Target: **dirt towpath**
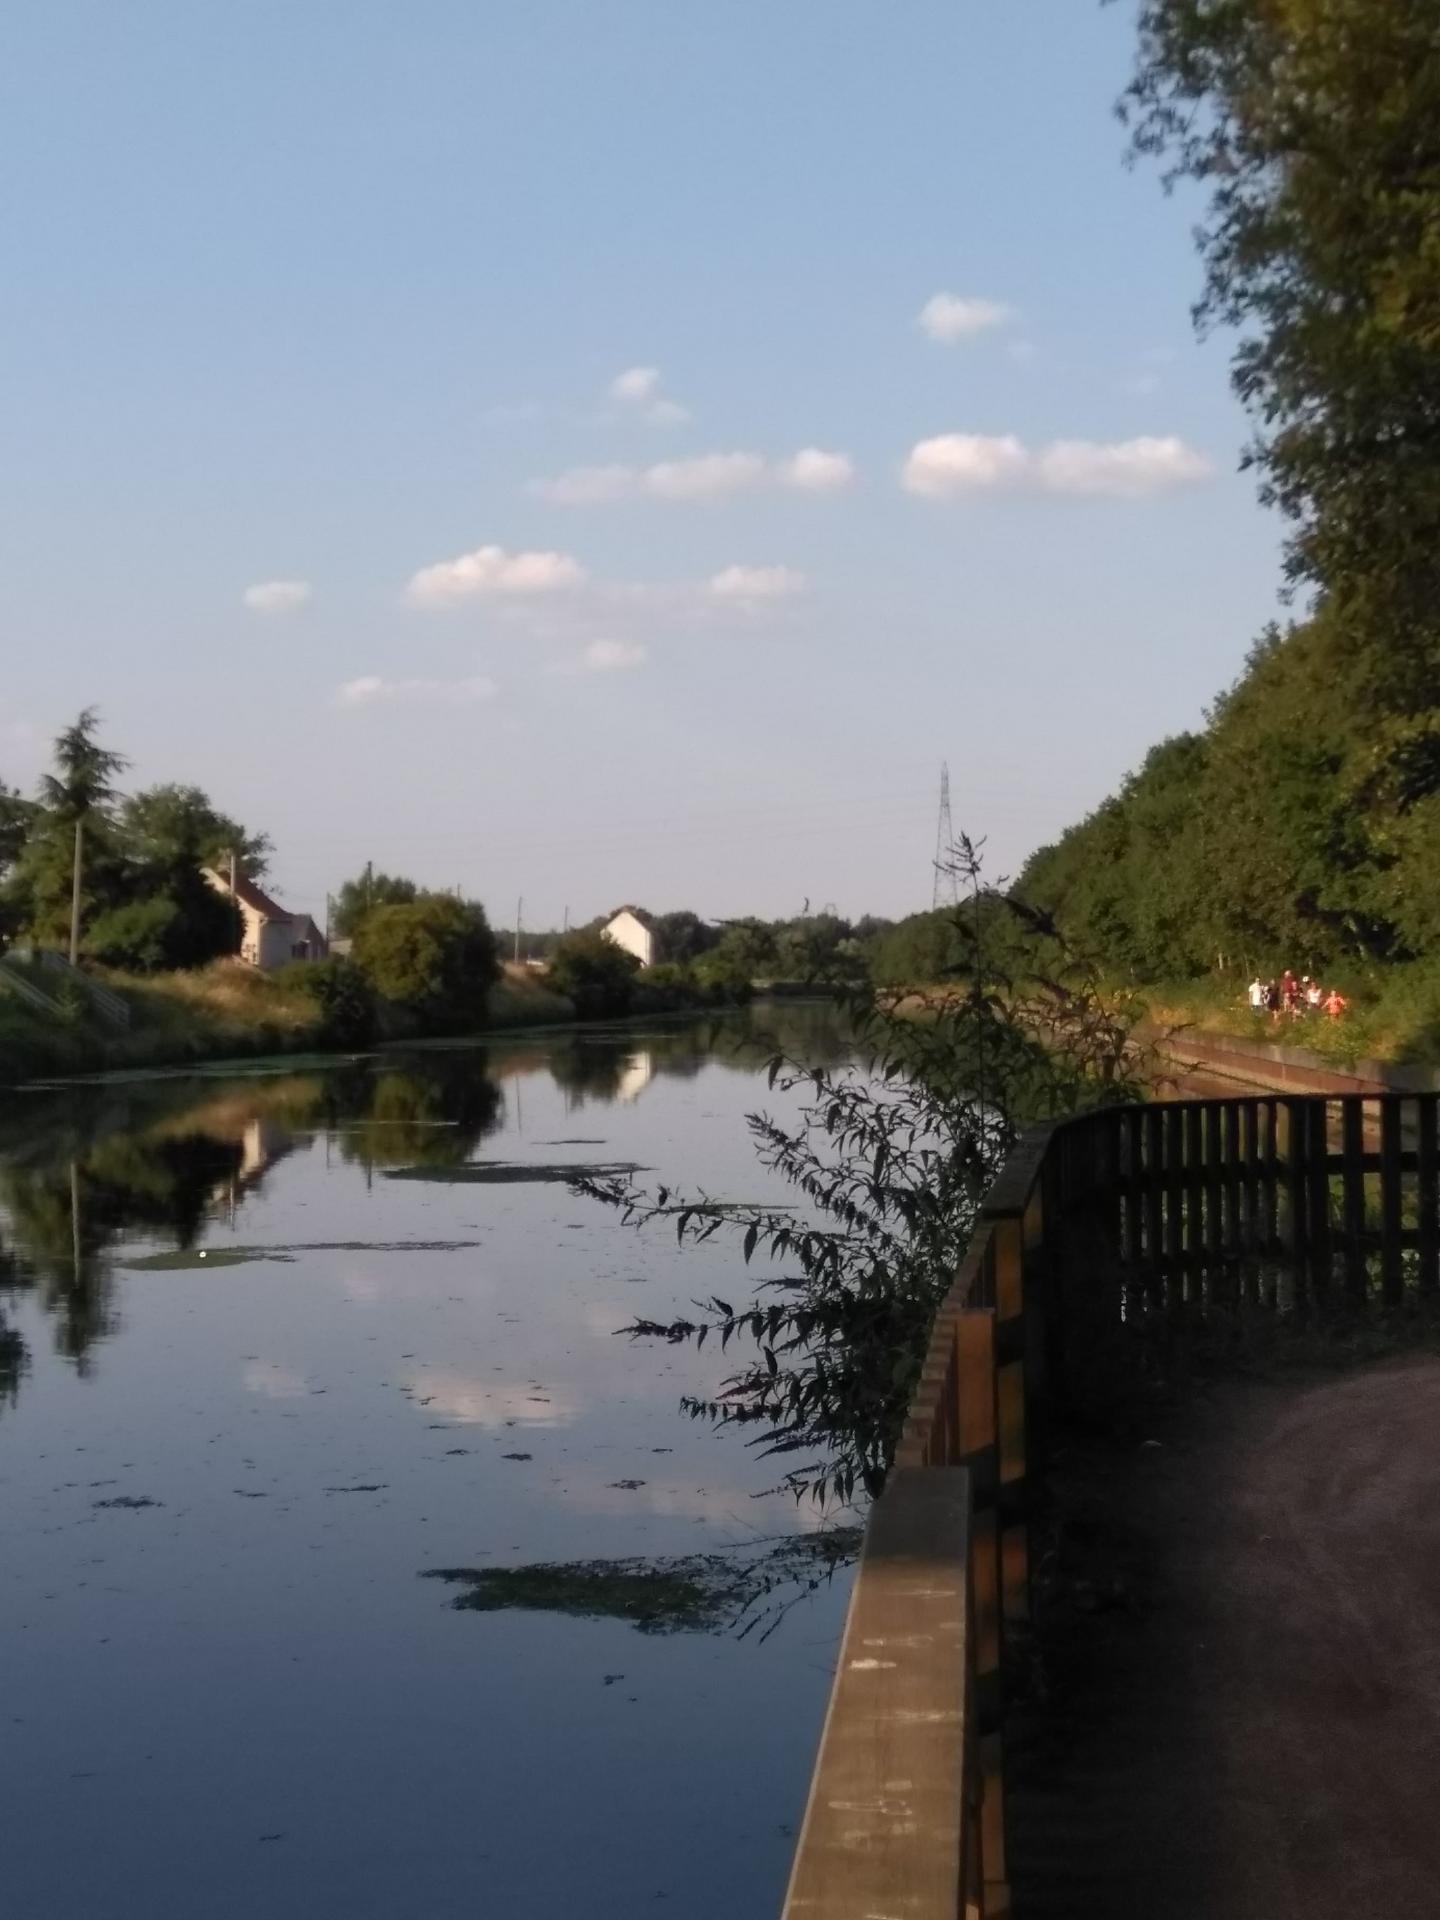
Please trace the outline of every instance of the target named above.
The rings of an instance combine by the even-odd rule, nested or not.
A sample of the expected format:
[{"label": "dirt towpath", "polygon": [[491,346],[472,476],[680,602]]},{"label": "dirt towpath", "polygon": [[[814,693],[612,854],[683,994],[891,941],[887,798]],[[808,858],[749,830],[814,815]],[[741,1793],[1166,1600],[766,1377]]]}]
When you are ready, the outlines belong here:
[{"label": "dirt towpath", "polygon": [[1050,1700],[1022,1719],[1013,1743],[1012,1866],[1017,1920],[1064,1914],[1078,1920],[1356,1920],[1356,1916],[1440,1916],[1440,1359],[1423,1356],[1303,1383],[1227,1385],[1152,1445],[1074,1449],[1056,1465],[1063,1548],[1047,1636]]}]

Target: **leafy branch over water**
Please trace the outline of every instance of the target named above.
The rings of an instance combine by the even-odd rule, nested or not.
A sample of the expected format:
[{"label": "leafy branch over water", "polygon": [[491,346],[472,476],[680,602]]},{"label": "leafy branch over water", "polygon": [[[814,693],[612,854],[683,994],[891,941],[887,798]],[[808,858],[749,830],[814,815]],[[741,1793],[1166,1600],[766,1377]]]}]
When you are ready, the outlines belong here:
[{"label": "leafy branch over water", "polygon": [[617,1618],[650,1635],[687,1631],[734,1631],[741,1639],[755,1632],[766,1639],[796,1602],[825,1583],[859,1552],[859,1529],[832,1526],[820,1532],[745,1544],[742,1548],[696,1555],[531,1564],[512,1568],[433,1568],[421,1576],[464,1588],[451,1603],[456,1609],[485,1612],[511,1610],[554,1612],[581,1618]]},{"label": "leafy branch over water", "polygon": [[771,1266],[747,1303],[738,1306],[717,1295],[696,1303],[696,1315],[667,1322],[639,1319],[622,1332],[669,1343],[742,1342],[748,1356],[713,1397],[689,1396],[681,1404],[692,1417],[748,1429],[759,1453],[786,1461],[783,1484],[822,1503],[881,1488],[935,1311],[955,1276],[986,1190],[1023,1125],[1100,1102],[1134,1097],[1144,1061],[1133,1035],[1139,1005],[1102,993],[1092,969],[1065,946],[1050,921],[982,884],[979,851],[962,838],[947,868],[967,889],[953,919],[961,960],[943,983],[851,1002],[858,1059],[839,1069],[813,1068],[780,1052],[770,1062],[770,1087],[802,1098],[798,1119],[788,1127],[761,1111],[747,1117],[759,1160],[798,1191],[804,1206],[740,1205],[618,1178],[578,1180],[576,1190],[618,1209],[630,1225],[673,1224],[679,1245],[731,1236],[744,1263]]}]

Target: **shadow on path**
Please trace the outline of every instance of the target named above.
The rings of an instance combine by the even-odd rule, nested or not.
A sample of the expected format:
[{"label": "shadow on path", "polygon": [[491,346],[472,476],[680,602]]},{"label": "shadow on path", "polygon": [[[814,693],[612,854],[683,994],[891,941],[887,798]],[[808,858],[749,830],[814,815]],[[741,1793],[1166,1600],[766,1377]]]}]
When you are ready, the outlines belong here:
[{"label": "shadow on path", "polygon": [[1161,1447],[1073,1446],[1055,1465],[1058,1554],[1042,1584],[1045,1697],[1020,1716],[1011,1745],[1012,1872],[1017,1920],[1190,1920],[1352,1920],[1356,1914],[1440,1914],[1440,1360],[1424,1356],[1308,1383],[1228,1384],[1165,1431]]}]

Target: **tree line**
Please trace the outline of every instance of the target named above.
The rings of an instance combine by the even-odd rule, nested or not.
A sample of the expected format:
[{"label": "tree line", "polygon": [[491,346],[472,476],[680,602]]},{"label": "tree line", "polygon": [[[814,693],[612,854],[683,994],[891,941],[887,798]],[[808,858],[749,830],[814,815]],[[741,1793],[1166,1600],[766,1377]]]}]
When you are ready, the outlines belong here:
[{"label": "tree line", "polygon": [[[122,795],[117,784],[130,762],[102,743],[97,709],[87,708],[55,739],[52,766],[30,799],[0,782],[0,940],[61,948],[117,971],[142,975],[197,968],[239,952],[242,922],[232,897],[205,878],[206,867],[257,882],[264,878],[273,849],[270,838],[223,813],[200,787],[165,783]],[[379,1031],[441,1031],[484,1024],[489,991],[500,971],[496,943],[481,906],[380,875],[373,887],[363,875],[340,890],[354,936],[350,958],[281,970],[315,1002],[321,1016],[321,1037],[335,1044],[360,1044]]]},{"label": "tree line", "polygon": [[255,879],[263,876],[272,848],[267,835],[249,830],[217,808],[203,789],[164,783],[121,797],[116,784],[129,763],[124,755],[101,744],[98,711],[88,707],[55,739],[52,770],[43,776],[33,799],[0,782],[0,935],[7,943],[22,939],[57,948],[75,943],[82,953],[108,966],[141,972],[197,966],[239,947],[240,925],[233,903],[204,879],[202,868],[234,861],[238,872]]},{"label": "tree line", "polygon": [[1150,0],[1140,8],[1139,62],[1122,107],[1137,155],[1159,159],[1168,180],[1197,184],[1208,204],[1197,238],[1205,274],[1198,321],[1237,330],[1232,380],[1257,425],[1243,459],[1288,522],[1287,581],[1310,602],[1306,616],[1262,634],[1236,684],[1215,702],[1202,729],[1162,741],[1110,799],[1028,863],[1019,892],[1139,979],[1198,975],[1224,956],[1268,968],[1293,962],[1378,970],[1411,961],[1440,980],[1440,455],[1440,23],[1433,0],[1293,0],[1285,6]]}]

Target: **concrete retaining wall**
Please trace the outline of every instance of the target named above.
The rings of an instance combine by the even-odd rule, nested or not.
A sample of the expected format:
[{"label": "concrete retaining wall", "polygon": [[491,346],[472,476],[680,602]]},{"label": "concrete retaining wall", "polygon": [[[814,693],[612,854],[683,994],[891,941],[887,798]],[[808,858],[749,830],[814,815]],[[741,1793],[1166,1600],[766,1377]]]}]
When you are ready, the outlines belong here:
[{"label": "concrete retaining wall", "polygon": [[1301,1093],[1414,1093],[1440,1089],[1440,1069],[1362,1059],[1341,1067],[1303,1048],[1189,1029],[1169,1037],[1154,1029],[1142,1035],[1176,1066],[1204,1076],[1233,1080],[1243,1085]]}]

